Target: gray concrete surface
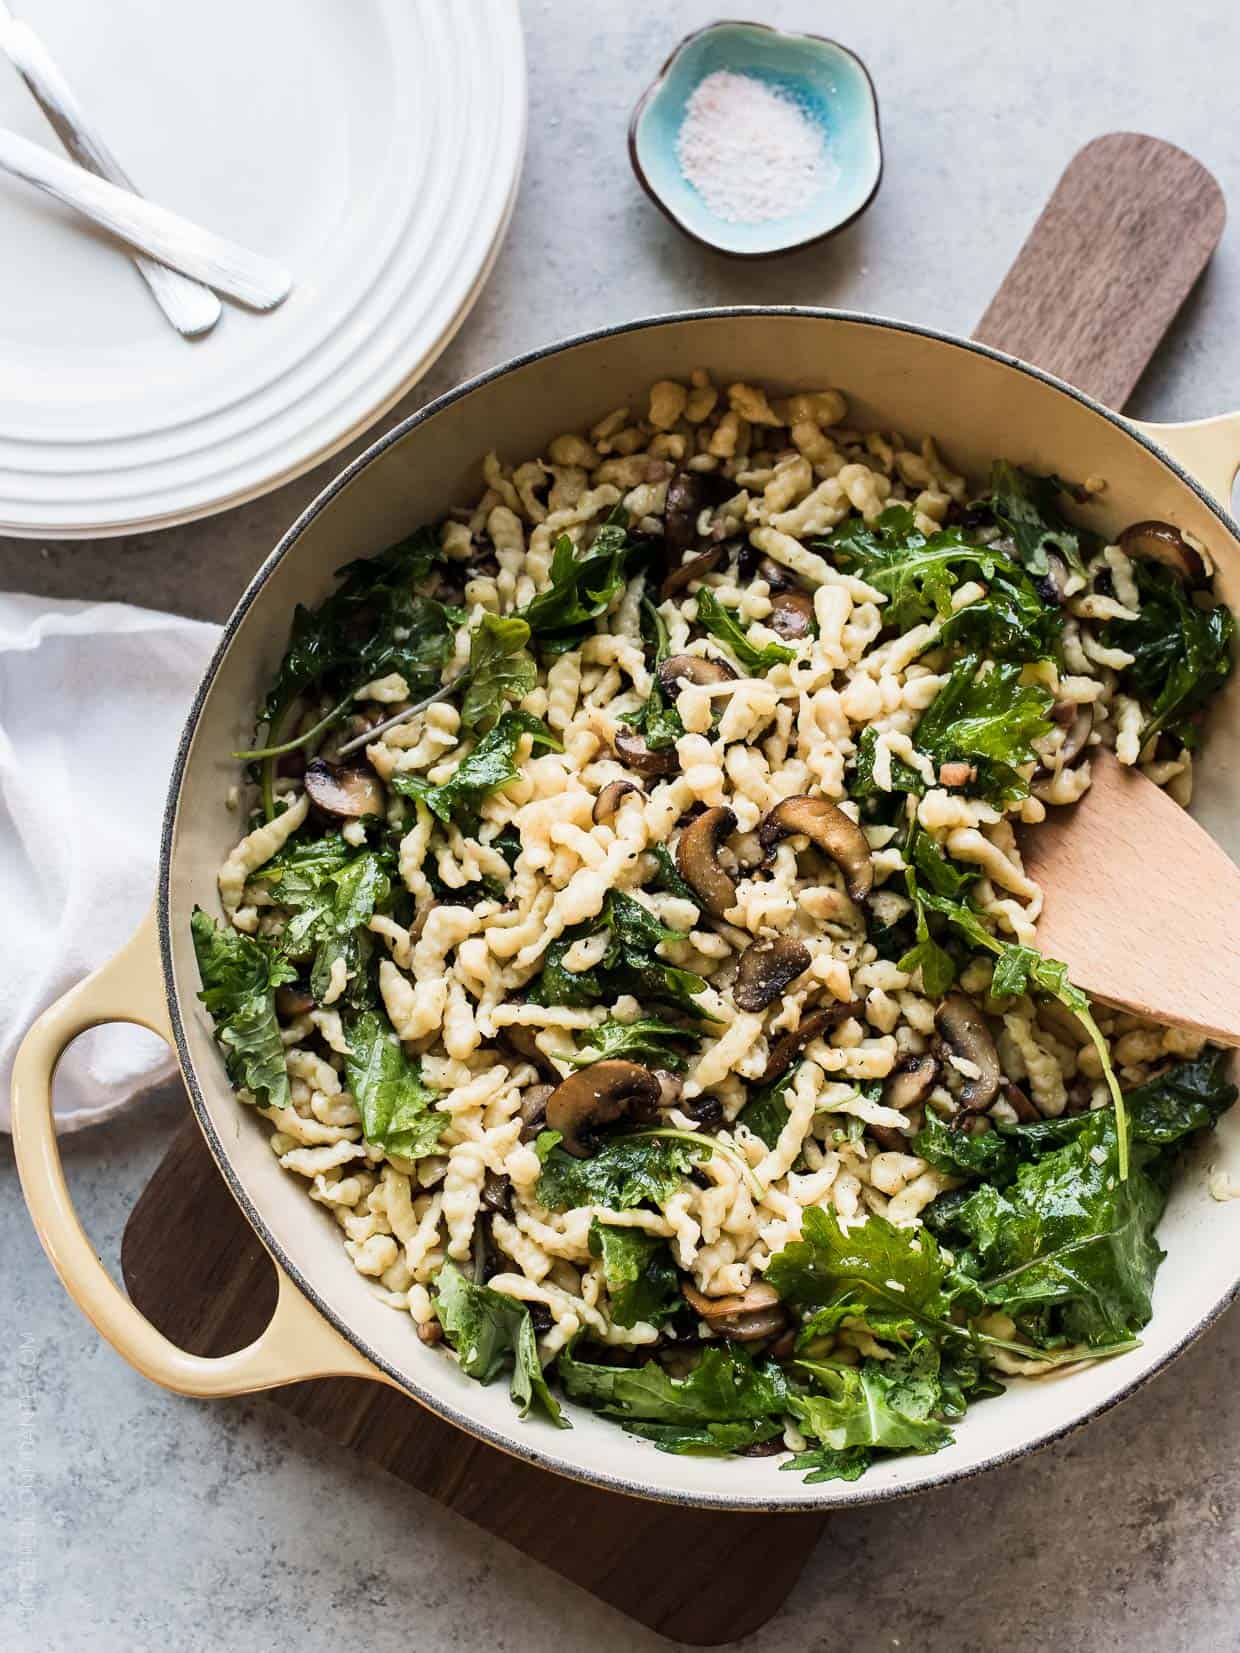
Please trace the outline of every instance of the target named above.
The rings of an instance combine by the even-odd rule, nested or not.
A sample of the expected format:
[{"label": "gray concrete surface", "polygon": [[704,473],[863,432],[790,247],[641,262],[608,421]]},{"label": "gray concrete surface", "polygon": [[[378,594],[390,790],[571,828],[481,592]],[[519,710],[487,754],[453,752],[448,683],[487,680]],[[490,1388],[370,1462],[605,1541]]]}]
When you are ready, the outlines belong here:
[{"label": "gray concrete surface", "polygon": [[[1167,5],[1141,0],[958,0],[846,8],[797,0],[751,7],[766,20],[841,36],[869,61],[882,101],[888,175],[872,211],[833,245],[760,266],[733,265],[686,243],[646,202],[629,175],[623,134],[630,106],[679,33],[718,14],[717,0],[687,0],[674,13],[650,0],[528,0],[532,134],[516,219],[487,291],[451,349],[393,418],[468,375],[567,332],[659,310],[719,302],[806,302],[861,307],[968,332],[1064,164],[1084,141],[1107,130],[1138,128],[1184,144],[1240,199],[1240,125],[1233,114],[1240,13],[1216,0]],[[598,1653],[667,1645],[256,1401],[197,1405],[163,1394],[127,1370],[61,1293],[25,1219],[6,1143],[0,1209],[0,1408],[9,1484],[0,1536],[0,1644],[25,1650],[319,1653],[345,1644],[373,1650],[592,1647]],[[764,1653],[848,1646],[851,1652],[1200,1653],[1240,1647],[1236,1443],[1240,1436],[1240,1319],[1233,1314],[1146,1392],[1071,1441],[978,1483],[837,1521],[784,1611],[749,1646]],[[0,542],[0,587],[118,598],[220,619],[275,538],[336,467],[336,462],[253,505],[186,529],[87,546]],[[1133,409],[1149,417],[1194,417],[1240,404],[1240,232],[1233,230],[1138,394]],[[66,1155],[78,1207],[102,1255],[114,1260],[127,1212],[183,1111],[172,1090],[126,1120],[71,1140]]]}]

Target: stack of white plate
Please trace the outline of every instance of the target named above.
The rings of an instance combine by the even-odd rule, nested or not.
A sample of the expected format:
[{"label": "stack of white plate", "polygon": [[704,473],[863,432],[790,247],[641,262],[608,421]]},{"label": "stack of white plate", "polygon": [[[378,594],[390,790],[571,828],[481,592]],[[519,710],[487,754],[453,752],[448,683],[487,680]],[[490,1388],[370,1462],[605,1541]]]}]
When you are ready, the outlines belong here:
[{"label": "stack of white plate", "polygon": [[[526,130],[525,62],[516,0],[230,0],[168,5],[156,0],[20,0],[13,6],[40,34],[93,120],[145,195],[279,260],[295,274],[294,294],[279,310],[261,317],[227,305],[219,326],[202,340],[187,343],[163,319],[129,261],[56,203],[5,177],[0,185],[0,533],[59,538],[95,537],[180,523],[244,501],[312,467],[364,430],[425,372],[471,309],[496,255],[515,199]],[[0,59],[0,122],[59,152],[56,139],[16,74]]]}]

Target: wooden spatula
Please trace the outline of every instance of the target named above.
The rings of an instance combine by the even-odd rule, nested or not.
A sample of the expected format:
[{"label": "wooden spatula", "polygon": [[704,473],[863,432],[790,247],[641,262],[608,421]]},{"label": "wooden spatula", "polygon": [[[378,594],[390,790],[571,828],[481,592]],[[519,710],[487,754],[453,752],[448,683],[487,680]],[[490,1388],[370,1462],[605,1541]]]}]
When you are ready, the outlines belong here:
[{"label": "wooden spatula", "polygon": [[1074,982],[1107,1004],[1200,1032],[1222,1043],[1240,1045],[1240,870],[1199,825],[1162,790],[1103,750],[1092,762],[1093,785],[1076,806],[1050,812],[1046,821],[1023,835],[1022,848],[1028,872],[1045,890],[1045,907],[1037,926],[1038,945],[1046,954],[1067,962]]},{"label": "wooden spatula", "polygon": [[[1023,835],[1022,848],[1030,873],[1046,891],[1046,906],[1036,932],[1041,950],[1068,963],[1073,981],[1105,1002],[1240,1045],[1240,871],[1198,825],[1144,776],[1125,771],[1109,753],[1093,760],[1093,787],[1081,802]],[[1139,134],[1121,133],[1096,139],[1073,159],[976,331],[976,338],[1048,369],[1115,408],[1122,407],[1219,241],[1226,211],[1219,184],[1199,162],[1173,146]]]}]

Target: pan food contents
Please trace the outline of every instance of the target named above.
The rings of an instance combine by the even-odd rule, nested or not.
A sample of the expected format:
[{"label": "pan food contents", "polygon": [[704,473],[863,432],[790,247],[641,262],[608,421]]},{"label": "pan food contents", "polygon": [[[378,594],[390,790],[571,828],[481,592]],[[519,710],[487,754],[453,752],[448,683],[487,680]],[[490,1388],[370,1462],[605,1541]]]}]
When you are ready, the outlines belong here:
[{"label": "pan food contents", "polygon": [[1041,893],[1024,872],[1015,831],[1080,798],[1100,746],[1188,803],[1202,710],[1228,673],[1231,615],[1211,598],[1208,553],[1166,523],[1137,523],[1112,544],[1088,527],[1088,496],[999,460],[975,492],[928,441],[850,430],[837,391],[780,397],[697,373],[512,467],[489,454],[482,497],[371,560],[351,563],[319,607],[299,610],[245,761],[244,827],[218,878],[224,922],[194,914],[203,993],[234,1086],[272,1124],[271,1148],[336,1222],[356,1269],[426,1342],[484,1384],[503,1376],[519,1406],[568,1427],[564,1398],[601,1412],[667,1452],[773,1454],[818,1480],[857,1477],[879,1454],[938,1451],[970,1403],[1021,1377],[1128,1350],[1150,1314],[1159,1221],[1177,1158],[1235,1099],[1219,1053],[1192,1036],[1098,1009],[1034,945]]}]

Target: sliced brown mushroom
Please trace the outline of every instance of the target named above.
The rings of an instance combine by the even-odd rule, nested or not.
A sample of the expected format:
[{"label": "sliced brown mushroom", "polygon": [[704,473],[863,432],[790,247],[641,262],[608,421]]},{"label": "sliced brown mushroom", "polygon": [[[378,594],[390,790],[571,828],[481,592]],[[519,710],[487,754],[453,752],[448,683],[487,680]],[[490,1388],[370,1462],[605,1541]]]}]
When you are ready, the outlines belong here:
[{"label": "sliced brown mushroom", "polygon": [[903,1113],[924,1102],[939,1077],[940,1063],[931,1053],[908,1056],[896,1066],[884,1082],[881,1105]]},{"label": "sliced brown mushroom", "polygon": [[787,568],[772,558],[763,556],[758,563],[756,571],[758,576],[765,581],[771,593],[775,593],[792,588],[793,584],[792,576]]},{"label": "sliced brown mushroom", "polygon": [[1077,760],[1086,747],[1094,726],[1094,710],[1092,704],[1087,704],[1080,707],[1068,728],[1063,741],[1056,755],[1060,767],[1067,767]]},{"label": "sliced brown mushroom", "polygon": [[775,1289],[764,1281],[752,1285],[743,1293],[717,1298],[707,1297],[690,1284],[682,1284],[682,1294],[693,1309],[711,1330],[729,1341],[744,1342],[757,1341],[782,1331],[787,1323],[787,1313]]},{"label": "sliced brown mushroom", "polygon": [[285,1018],[295,1018],[309,1013],[315,1006],[313,995],[302,986],[287,986],[278,987],[275,993],[275,1007],[279,1016]]},{"label": "sliced brown mushroom", "polygon": [[676,773],[679,768],[679,759],[674,745],[656,751],[648,748],[642,736],[629,728],[618,729],[612,739],[614,750],[621,761],[640,775],[648,779],[662,777]]},{"label": "sliced brown mushroom", "polygon": [[788,640],[801,639],[811,634],[815,616],[813,600],[807,591],[800,589],[788,589],[776,593],[771,600],[771,610],[767,623],[778,635]]},{"label": "sliced brown mushroom", "polygon": [[606,785],[597,796],[592,811],[592,819],[595,824],[605,823],[613,819],[621,801],[626,794],[640,794],[640,788],[633,783],[625,780],[614,780]]},{"label": "sliced brown mushroom", "polygon": [[625,1060],[603,1060],[578,1070],[560,1083],[547,1099],[546,1120],[548,1127],[561,1133],[563,1148],[577,1157],[588,1157],[594,1150],[593,1136],[601,1127],[623,1118],[649,1119],[654,1117],[660,1096],[659,1080],[647,1068]]},{"label": "sliced brown mushroom", "polygon": [[534,1028],[515,1023],[504,1027],[500,1035],[500,1042],[515,1054],[531,1064],[542,1077],[557,1085],[560,1080],[560,1072],[537,1044]]},{"label": "sliced brown mushroom", "polygon": [[788,986],[809,967],[811,960],[810,952],[803,942],[793,937],[784,937],[768,940],[758,940],[749,945],[741,955],[732,991],[734,1001],[740,1009],[750,1012],[760,1011],[782,995]]},{"label": "sliced brown mushroom", "polygon": [[[1050,605],[1061,606],[1066,602],[1069,571],[1066,561],[1056,552],[1050,550],[1047,554],[1047,572],[1035,582],[1036,588],[1043,601]],[[999,542],[992,549],[1000,549]],[[1015,545],[1010,549],[1015,553]]]},{"label": "sliced brown mushroom", "polygon": [[520,1111],[520,1117],[522,1121],[521,1136],[522,1141],[529,1141],[536,1137],[545,1126],[546,1104],[555,1086],[543,1083],[529,1087],[524,1091]]},{"label": "sliced brown mushroom", "polygon": [[671,569],[662,581],[659,593],[660,600],[665,601],[676,595],[695,580],[700,579],[715,568],[723,556],[724,548],[723,543],[715,543],[692,558]]},{"label": "sliced brown mushroom", "polygon": [[488,1171],[485,1177],[480,1201],[492,1212],[510,1217],[512,1213],[512,1180],[507,1176]]},{"label": "sliced brown mushroom", "polygon": [[713,1131],[723,1124],[724,1118],[723,1106],[718,1097],[706,1094],[682,1104],[682,1111],[704,1131]]},{"label": "sliced brown mushroom", "polygon": [[306,766],[304,778],[305,791],[314,805],[326,813],[343,818],[357,818],[382,814],[385,808],[383,787],[373,770],[364,765],[333,765],[322,759],[316,759]]},{"label": "sliced brown mushroom", "polygon": [[686,681],[694,685],[707,685],[736,680],[737,673],[722,660],[709,656],[698,656],[681,653],[670,656],[662,662],[658,669],[659,682],[665,694],[672,699],[677,696],[681,682]]},{"label": "sliced brown mushroom", "polygon": [[666,494],[664,518],[664,534],[670,563],[678,560],[693,544],[697,536],[697,520],[706,502],[706,487],[699,473],[682,470],[676,473],[669,482]]},{"label": "sliced brown mushroom", "polygon": [[1119,546],[1129,557],[1157,561],[1172,569],[1178,576],[1194,584],[1206,579],[1207,570],[1201,555],[1185,541],[1179,530],[1169,523],[1153,520],[1147,520],[1131,525],[1119,537]]},{"label": "sliced brown mushroom", "polygon": [[1039,1121],[1041,1117],[1037,1109],[1023,1090],[1011,1080],[1005,1078],[1002,1082],[1001,1088],[1003,1096],[1016,1114],[1019,1121],[1023,1123],[1033,1123]]},{"label": "sliced brown mushroom", "polygon": [[759,827],[759,840],[768,855],[780,840],[792,834],[803,834],[837,864],[844,876],[845,889],[852,900],[861,901],[871,892],[874,876],[870,847],[860,826],[828,799],[805,796],[795,796],[784,800],[768,813]]},{"label": "sliced brown mushroom", "polygon": [[708,913],[721,918],[736,902],[736,884],[717,859],[720,840],[736,828],[736,817],[729,808],[716,806],[703,811],[681,832],[676,851],[677,868],[682,878],[690,885]]},{"label": "sliced brown mushroom", "polygon": [[803,1018],[798,1028],[782,1035],[769,1048],[767,1062],[762,1075],[762,1083],[768,1083],[785,1072],[803,1046],[829,1029],[852,1017],[862,1015],[864,1008],[864,999],[841,1002],[817,1009]]},{"label": "sliced brown mushroom", "polygon": [[885,1151],[908,1152],[911,1135],[920,1127],[924,1117],[923,1104],[939,1075],[941,1065],[932,1054],[908,1056],[893,1070],[884,1083],[882,1105],[904,1113],[908,1116],[908,1130],[886,1125],[871,1125],[867,1128]]},{"label": "sliced brown mushroom", "polygon": [[958,1093],[959,1104],[968,1111],[979,1112],[989,1107],[998,1095],[1002,1076],[997,1050],[987,1022],[978,1007],[964,994],[954,991],[941,1002],[935,1016],[935,1025],[939,1034],[954,1055],[977,1069],[977,1075],[966,1078]]}]

